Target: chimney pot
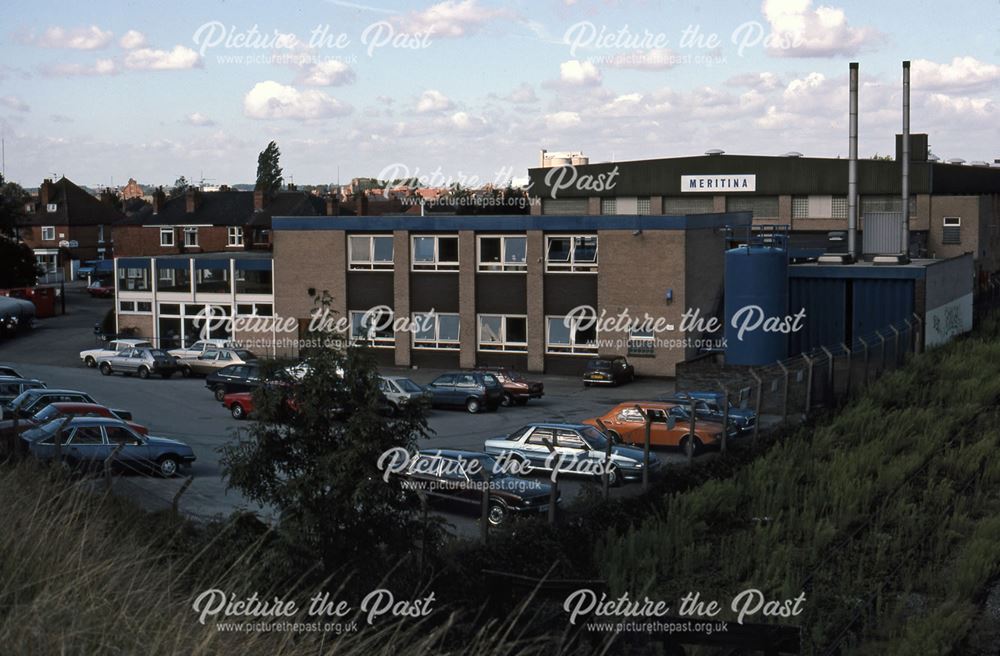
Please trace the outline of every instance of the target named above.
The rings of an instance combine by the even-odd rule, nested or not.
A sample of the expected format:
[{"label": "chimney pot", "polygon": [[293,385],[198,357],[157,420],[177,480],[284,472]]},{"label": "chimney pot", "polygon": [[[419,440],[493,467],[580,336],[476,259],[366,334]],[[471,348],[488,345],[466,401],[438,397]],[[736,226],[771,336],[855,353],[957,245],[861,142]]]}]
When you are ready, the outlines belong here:
[{"label": "chimney pot", "polygon": [[166,196],[162,186],[156,189],[152,195],[152,200],[153,214],[155,215],[160,213],[166,202]]},{"label": "chimney pot", "polygon": [[261,190],[255,190],[254,193],[254,210],[259,211],[264,209],[266,205],[266,194]]},{"label": "chimney pot", "polygon": [[200,194],[194,189],[188,188],[185,193],[186,209],[186,213],[194,213],[200,203]]}]

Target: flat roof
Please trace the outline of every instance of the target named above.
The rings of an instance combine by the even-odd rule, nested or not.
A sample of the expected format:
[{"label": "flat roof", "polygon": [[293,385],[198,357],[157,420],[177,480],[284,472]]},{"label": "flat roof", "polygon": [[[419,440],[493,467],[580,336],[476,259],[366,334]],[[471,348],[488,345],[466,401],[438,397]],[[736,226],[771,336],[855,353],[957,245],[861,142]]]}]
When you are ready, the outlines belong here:
[{"label": "flat roof", "polygon": [[750,225],[752,216],[749,211],[680,215],[507,215],[383,216],[272,217],[272,229],[276,231],[339,230],[356,232],[406,230],[412,232],[454,232],[459,230],[511,232],[523,232],[528,230],[557,231],[638,230],[686,230]]},{"label": "flat roof", "polygon": [[[841,278],[918,279],[926,277],[926,272],[929,267],[955,258],[935,259],[914,259],[905,264],[876,264],[870,261],[862,261],[851,264],[827,264],[816,262],[789,264],[788,272],[789,278]],[[965,257],[961,255],[955,257]]]}]

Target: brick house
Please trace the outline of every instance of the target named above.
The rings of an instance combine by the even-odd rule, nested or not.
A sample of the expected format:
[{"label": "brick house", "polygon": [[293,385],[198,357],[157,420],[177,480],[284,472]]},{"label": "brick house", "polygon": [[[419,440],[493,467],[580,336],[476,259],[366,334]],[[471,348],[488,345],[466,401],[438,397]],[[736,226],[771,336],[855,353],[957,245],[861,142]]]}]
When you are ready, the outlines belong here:
[{"label": "brick house", "polygon": [[125,217],[118,210],[95,197],[63,176],[56,182],[46,178],[39,188],[38,195],[26,204],[25,214],[18,222],[18,237],[33,250],[38,263],[48,275],[57,275],[60,271],[68,279],[72,278],[83,261],[90,260],[109,259],[113,257],[112,226]]}]

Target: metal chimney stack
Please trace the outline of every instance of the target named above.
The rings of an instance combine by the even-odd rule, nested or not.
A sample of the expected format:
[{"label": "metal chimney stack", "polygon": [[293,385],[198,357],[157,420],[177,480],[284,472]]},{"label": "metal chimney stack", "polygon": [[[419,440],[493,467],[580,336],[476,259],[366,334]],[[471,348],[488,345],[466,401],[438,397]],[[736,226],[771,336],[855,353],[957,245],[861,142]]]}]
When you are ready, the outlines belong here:
[{"label": "metal chimney stack", "polygon": [[904,260],[909,257],[909,172],[911,155],[910,150],[910,61],[903,61],[902,121],[902,146],[901,153],[902,161],[901,165],[902,177],[901,188],[902,200],[901,253]]},{"label": "metal chimney stack", "polygon": [[858,96],[859,66],[858,62],[850,62],[849,142],[848,181],[848,255],[853,260],[857,258],[858,202],[857,192],[858,188],[857,177],[858,155]]}]

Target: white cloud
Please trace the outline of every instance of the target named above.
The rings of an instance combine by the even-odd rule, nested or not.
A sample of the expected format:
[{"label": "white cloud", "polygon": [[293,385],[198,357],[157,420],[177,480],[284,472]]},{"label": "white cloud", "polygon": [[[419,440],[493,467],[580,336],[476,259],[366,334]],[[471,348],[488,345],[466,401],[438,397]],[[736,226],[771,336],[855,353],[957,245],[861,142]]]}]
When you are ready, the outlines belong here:
[{"label": "white cloud", "polygon": [[419,113],[428,113],[448,110],[452,108],[455,104],[441,92],[432,89],[424,92],[417,101],[416,110]]},{"label": "white cloud", "polygon": [[66,28],[57,26],[49,27],[39,37],[29,36],[26,40],[27,42],[41,47],[54,48],[64,48],[82,50],[91,50],[104,48],[111,43],[113,36],[112,32],[102,30],[94,24],[88,27]]},{"label": "white cloud", "polygon": [[119,44],[122,48],[131,50],[146,45],[146,38],[144,34],[136,30],[129,30],[119,39]]},{"label": "white cloud", "polygon": [[660,71],[672,68],[678,63],[678,55],[668,48],[654,48],[649,50],[639,50],[616,54],[607,61],[606,65],[613,68]]},{"label": "white cloud", "polygon": [[199,112],[195,112],[186,116],[186,119],[189,124],[200,127],[214,126],[216,122],[207,116]]},{"label": "white cloud", "polygon": [[509,12],[505,10],[481,7],[476,0],[446,0],[433,5],[422,11],[410,13],[403,19],[396,21],[398,30],[408,33],[430,34],[431,40],[435,37],[462,37],[476,32],[486,24],[495,18],[508,16]]},{"label": "white cloud", "polygon": [[112,59],[107,58],[97,60],[91,64],[70,63],[46,65],[41,68],[42,74],[49,77],[67,77],[82,76],[113,75],[119,72],[118,64]]},{"label": "white cloud", "polygon": [[769,91],[778,88],[782,84],[781,80],[777,74],[770,72],[763,72],[759,73],[742,73],[731,77],[726,81],[726,85],[731,86],[743,86],[762,91]]},{"label": "white cloud", "polygon": [[763,13],[772,30],[767,43],[767,52],[774,56],[807,57],[828,57],[838,55],[851,55],[882,40],[882,35],[872,27],[850,27],[843,9],[827,6],[812,7],[812,0],[764,0]]},{"label": "white cloud", "polygon": [[560,64],[560,81],[565,84],[575,86],[595,86],[601,84],[601,75],[597,68],[590,61],[570,60]]},{"label": "white cloud", "polygon": [[980,61],[970,56],[952,58],[952,62],[941,64],[923,59],[914,60],[911,65],[911,84],[917,89],[949,90],[982,88],[997,84],[1000,80],[1000,66]]},{"label": "white cloud", "polygon": [[568,111],[561,111],[545,115],[544,119],[547,128],[551,130],[559,130],[571,128],[579,126],[581,123],[580,115],[576,112]]},{"label": "white cloud", "polygon": [[482,117],[470,115],[463,111],[453,113],[449,118],[449,122],[454,129],[461,131],[477,131],[485,128],[487,124],[486,120]]},{"label": "white cloud", "polygon": [[949,96],[944,94],[937,93],[930,95],[929,104],[935,109],[949,115],[973,115],[983,117],[995,114],[997,107],[993,100],[988,98],[974,98],[958,96]]},{"label": "white cloud", "polygon": [[331,59],[312,65],[302,73],[296,81],[301,84],[312,86],[336,86],[353,83],[355,79],[355,73],[347,64],[339,60]]},{"label": "white cloud", "polygon": [[31,109],[29,105],[21,99],[15,96],[5,96],[0,98],[0,105],[19,112],[27,112]]},{"label": "white cloud", "polygon": [[538,100],[533,87],[527,83],[522,83],[506,96],[503,99],[516,104],[528,104],[537,102]]},{"label": "white cloud", "polygon": [[294,119],[303,120],[327,118],[349,114],[353,108],[317,90],[300,91],[292,87],[271,80],[257,83],[244,97],[244,114],[250,118],[265,119]]},{"label": "white cloud", "polygon": [[203,66],[201,57],[193,50],[184,46],[178,45],[169,51],[146,48],[135,49],[127,53],[124,60],[125,68],[136,70],[184,70]]}]

